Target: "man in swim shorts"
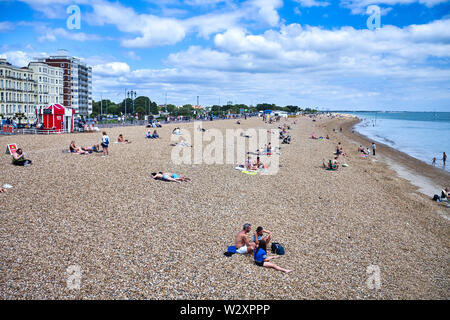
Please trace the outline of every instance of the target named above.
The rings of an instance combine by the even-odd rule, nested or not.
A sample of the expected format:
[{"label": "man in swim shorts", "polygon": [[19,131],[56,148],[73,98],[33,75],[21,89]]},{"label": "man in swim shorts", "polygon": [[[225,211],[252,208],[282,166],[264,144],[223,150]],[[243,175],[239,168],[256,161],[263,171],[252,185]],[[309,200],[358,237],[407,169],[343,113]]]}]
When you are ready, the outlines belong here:
[{"label": "man in swim shorts", "polygon": [[245,223],[242,230],[236,235],[235,240],[235,245],[237,249],[236,252],[241,254],[252,253],[256,246],[257,245],[253,242],[249,242],[247,235],[251,230],[251,226],[249,223]]}]

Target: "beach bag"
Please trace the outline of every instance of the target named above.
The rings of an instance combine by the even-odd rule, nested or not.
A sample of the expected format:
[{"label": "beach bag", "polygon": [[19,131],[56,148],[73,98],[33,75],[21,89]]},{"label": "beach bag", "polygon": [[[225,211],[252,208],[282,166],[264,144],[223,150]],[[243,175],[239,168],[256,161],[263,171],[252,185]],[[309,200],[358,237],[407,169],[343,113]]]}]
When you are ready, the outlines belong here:
[{"label": "beach bag", "polygon": [[236,248],[235,246],[230,246],[227,248],[227,252],[224,253],[225,256],[230,257],[234,254],[235,254],[237,249]]},{"label": "beach bag", "polygon": [[285,251],[283,247],[278,243],[272,243],[271,248],[272,253],[279,255],[284,255],[285,253]]}]

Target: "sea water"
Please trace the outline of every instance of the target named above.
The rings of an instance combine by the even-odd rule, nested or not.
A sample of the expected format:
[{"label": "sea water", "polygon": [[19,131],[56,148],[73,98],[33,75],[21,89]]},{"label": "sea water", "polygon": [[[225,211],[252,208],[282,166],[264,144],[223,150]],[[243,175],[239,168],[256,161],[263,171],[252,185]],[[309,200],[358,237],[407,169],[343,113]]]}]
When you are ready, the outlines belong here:
[{"label": "sea water", "polygon": [[444,150],[448,156],[450,153],[450,112],[344,112],[357,116],[362,121],[355,126],[355,130],[372,140],[385,144],[395,149],[430,164],[435,156],[437,160],[435,165],[450,172],[450,160],[448,157],[445,169],[442,160]]}]

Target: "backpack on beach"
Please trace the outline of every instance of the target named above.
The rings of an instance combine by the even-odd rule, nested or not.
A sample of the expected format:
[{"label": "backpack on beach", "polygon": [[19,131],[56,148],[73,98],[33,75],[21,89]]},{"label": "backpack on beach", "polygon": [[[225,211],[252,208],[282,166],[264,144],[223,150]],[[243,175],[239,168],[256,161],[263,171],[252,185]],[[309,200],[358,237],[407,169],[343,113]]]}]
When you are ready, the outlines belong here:
[{"label": "backpack on beach", "polygon": [[272,253],[279,255],[284,255],[285,253],[285,251],[283,247],[278,243],[272,243],[271,248]]}]

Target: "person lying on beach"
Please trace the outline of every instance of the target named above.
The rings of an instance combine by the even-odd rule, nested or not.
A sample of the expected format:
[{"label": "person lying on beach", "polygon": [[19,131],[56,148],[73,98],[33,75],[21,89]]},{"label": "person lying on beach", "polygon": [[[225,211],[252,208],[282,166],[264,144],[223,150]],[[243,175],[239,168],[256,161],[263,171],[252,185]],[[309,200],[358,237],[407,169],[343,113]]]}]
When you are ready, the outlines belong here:
[{"label": "person lying on beach", "polygon": [[180,135],[181,133],[181,131],[179,127],[175,128],[172,132],[172,134]]},{"label": "person lying on beach", "polygon": [[[253,242],[258,246],[260,241],[265,241],[265,242],[267,246],[270,242],[272,234],[269,230],[265,230],[262,226],[258,226],[260,227],[257,227],[256,231],[253,237]],[[264,236],[264,234],[267,234],[267,236]]]},{"label": "person lying on beach", "polygon": [[450,197],[449,188],[446,188],[442,190],[441,195],[441,200],[444,199],[444,201],[450,201]]},{"label": "person lying on beach", "polygon": [[330,139],[328,134],[327,133],[326,139],[330,140],[328,139]]},{"label": "person lying on beach", "polygon": [[7,191],[7,189],[0,187],[0,193],[6,193]]},{"label": "person lying on beach", "polygon": [[191,179],[186,177],[182,177],[177,174],[173,173],[167,173],[159,172],[157,173],[153,173],[151,174],[153,179],[158,180],[174,182],[178,182],[179,183],[183,182],[187,182],[191,180]]},{"label": "person lying on beach", "polygon": [[103,152],[100,149],[100,144],[96,144],[91,147],[82,147],[81,149],[88,152],[94,152],[98,153]]},{"label": "person lying on beach", "polygon": [[251,224],[247,223],[245,223],[242,230],[236,235],[235,240],[236,252],[241,254],[252,253],[256,246],[257,245],[253,242],[249,242],[247,235],[251,230]]},{"label": "person lying on beach", "polygon": [[73,153],[80,154],[84,154],[89,153],[85,151],[81,148],[77,147],[76,148],[75,141],[71,141],[71,143],[69,147],[70,152]]},{"label": "person lying on beach", "polygon": [[314,139],[318,139],[315,135],[315,133],[312,133],[312,137],[310,138]]},{"label": "person lying on beach", "polygon": [[127,140],[125,140],[122,134],[119,134],[118,138],[118,142],[121,143],[131,143],[131,141]]},{"label": "person lying on beach", "polygon": [[264,240],[260,240],[257,248],[254,253],[254,260],[256,265],[259,266],[268,268],[272,268],[278,271],[281,271],[285,273],[289,273],[293,271],[294,270],[289,270],[278,266],[270,261],[270,260],[275,259],[281,257],[279,256],[274,256],[268,257],[267,254],[266,243]]},{"label": "person lying on beach", "polygon": [[14,165],[21,166],[28,166],[32,164],[32,161],[24,158],[25,156],[22,149],[20,148],[16,150],[17,151],[13,154],[13,158],[12,162]]}]

